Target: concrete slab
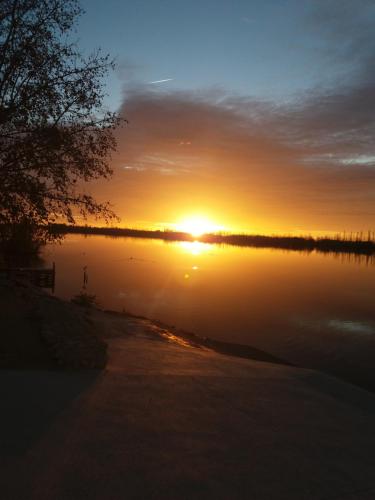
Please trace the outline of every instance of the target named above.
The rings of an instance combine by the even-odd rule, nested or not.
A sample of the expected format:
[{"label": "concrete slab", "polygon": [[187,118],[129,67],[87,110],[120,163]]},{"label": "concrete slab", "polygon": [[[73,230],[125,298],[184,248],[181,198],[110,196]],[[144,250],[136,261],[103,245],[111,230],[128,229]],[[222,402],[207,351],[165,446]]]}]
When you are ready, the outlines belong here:
[{"label": "concrete slab", "polygon": [[3,371],[0,375],[0,392],[2,396],[2,422],[0,434],[1,499],[73,500],[82,498],[116,500],[124,498],[217,499],[290,500],[375,499],[375,435],[373,431],[375,397],[368,392],[313,371],[230,357],[209,351],[146,338],[120,335],[110,340],[110,363],[107,370],[102,372]]}]

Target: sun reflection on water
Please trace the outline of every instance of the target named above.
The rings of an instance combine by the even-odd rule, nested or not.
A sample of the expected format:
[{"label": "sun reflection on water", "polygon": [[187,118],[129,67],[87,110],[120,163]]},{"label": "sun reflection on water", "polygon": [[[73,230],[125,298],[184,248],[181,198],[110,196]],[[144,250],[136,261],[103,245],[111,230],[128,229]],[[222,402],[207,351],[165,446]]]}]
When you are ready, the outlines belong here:
[{"label": "sun reflection on water", "polygon": [[196,256],[200,255],[210,250],[210,244],[204,243],[197,241],[183,241],[177,243],[179,247],[183,249],[186,253],[189,253]]}]

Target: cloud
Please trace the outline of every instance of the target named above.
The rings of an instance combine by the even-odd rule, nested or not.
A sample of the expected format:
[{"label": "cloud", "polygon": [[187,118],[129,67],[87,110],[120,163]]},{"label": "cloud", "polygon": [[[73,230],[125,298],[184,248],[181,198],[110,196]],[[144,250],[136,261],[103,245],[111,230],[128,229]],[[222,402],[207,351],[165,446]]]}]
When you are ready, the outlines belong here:
[{"label": "cloud", "polygon": [[261,219],[273,227],[289,224],[314,229],[366,229],[375,227],[375,63],[375,43],[372,33],[372,25],[375,18],[374,3],[366,0],[317,0],[310,11],[308,21],[315,34],[320,33],[331,62],[350,60],[346,66],[349,76],[333,86],[313,89],[286,103],[270,102],[217,89],[201,91],[155,91],[149,87],[127,87],[121,112],[129,121],[129,125],[120,131],[118,137],[119,151],[113,163],[119,168],[113,193],[127,200],[123,211],[145,212],[136,216],[150,219],[150,203],[160,220],[168,220],[170,211],[182,206],[215,206],[218,210],[251,220]]},{"label": "cloud", "polygon": [[[271,218],[276,212],[300,221],[317,217],[339,218],[349,212],[357,216],[375,217],[375,176],[373,143],[375,99],[364,96],[356,89],[336,94],[313,95],[302,101],[284,106],[259,101],[245,97],[214,94],[212,98],[205,92],[129,92],[122,111],[131,124],[121,132],[117,162],[132,165],[139,179],[131,178],[136,191],[152,192],[154,199],[165,190],[170,190],[170,200],[188,199],[194,191],[194,199],[227,200],[245,209],[250,200],[257,211]],[[166,183],[165,174],[174,179]],[[122,178],[125,187],[130,178]]]},{"label": "cloud", "polygon": [[360,82],[368,81],[375,82],[375,66],[373,62],[375,54],[374,22],[375,18],[375,2],[371,0],[317,0],[311,4],[307,19],[307,25],[316,39],[319,43],[320,50],[325,53],[330,63],[339,64],[346,70],[353,81]]},{"label": "cloud", "polygon": [[172,78],[167,78],[165,79],[157,80],[149,82],[149,84],[155,84],[164,83],[175,80]]}]

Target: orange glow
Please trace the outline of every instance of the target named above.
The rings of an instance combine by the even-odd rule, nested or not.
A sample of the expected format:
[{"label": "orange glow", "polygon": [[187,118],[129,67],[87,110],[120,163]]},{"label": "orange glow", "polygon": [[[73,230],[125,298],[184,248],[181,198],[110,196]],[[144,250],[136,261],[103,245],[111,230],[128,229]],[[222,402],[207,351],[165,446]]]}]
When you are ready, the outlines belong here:
[{"label": "orange glow", "polygon": [[[107,183],[99,182],[92,184],[93,194],[101,202],[110,201],[114,210],[122,220],[122,226],[143,229],[173,229],[188,232],[198,239],[202,233],[223,230],[216,224],[223,225],[225,232],[276,235],[333,235],[340,231],[353,232],[375,228],[375,219],[371,205],[373,195],[368,168],[358,164],[350,166],[340,158],[346,158],[346,152],[337,150],[329,161],[337,161],[337,168],[327,167],[327,160],[313,144],[320,144],[320,136],[309,143],[313,133],[309,119],[299,133],[306,134],[306,147],[300,143],[287,140],[289,127],[287,120],[283,122],[286,132],[280,135],[280,113],[276,111],[273,122],[271,108],[266,107],[264,127],[259,113],[260,122],[244,109],[219,104],[198,94],[161,93],[129,94],[123,109],[126,119],[138,126],[120,127],[118,134],[118,150],[111,163],[116,176]],[[295,119],[291,119],[291,137],[294,137]],[[343,175],[343,169],[353,169],[353,175]],[[342,210],[343,201],[354,210]],[[320,123],[316,117],[316,131],[322,130]],[[95,219],[89,219],[88,224],[98,225]]]},{"label": "orange glow", "polygon": [[198,241],[191,242],[187,241],[186,241],[175,243],[187,253],[189,253],[195,256],[199,255],[210,250],[210,244],[203,243]]},{"label": "orange glow", "polygon": [[216,225],[206,218],[201,216],[195,216],[190,218],[185,219],[180,223],[176,224],[176,230],[191,234],[194,237],[198,237],[203,235],[203,234],[216,232],[220,230],[223,230],[223,226]]}]

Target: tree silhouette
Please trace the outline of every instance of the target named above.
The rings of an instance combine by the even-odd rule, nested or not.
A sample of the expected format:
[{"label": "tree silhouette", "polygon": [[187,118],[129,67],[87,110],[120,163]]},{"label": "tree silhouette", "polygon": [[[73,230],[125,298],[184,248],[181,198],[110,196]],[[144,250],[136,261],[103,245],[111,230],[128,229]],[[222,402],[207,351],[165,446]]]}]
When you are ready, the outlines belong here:
[{"label": "tree silhouette", "polygon": [[103,78],[113,66],[113,62],[99,51],[86,58],[81,55],[75,44],[70,42],[73,28],[82,11],[77,0],[0,0],[0,223],[17,224],[26,221],[39,227],[45,227],[62,217],[73,224],[76,214],[101,216],[107,219],[114,216],[108,205],[99,203],[82,189],[85,182],[98,178],[108,178],[112,173],[108,160],[116,145],[113,132],[120,119],[113,113],[104,110],[102,105],[104,95]]}]

